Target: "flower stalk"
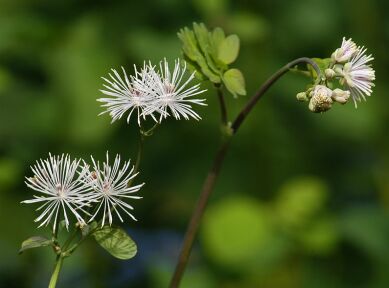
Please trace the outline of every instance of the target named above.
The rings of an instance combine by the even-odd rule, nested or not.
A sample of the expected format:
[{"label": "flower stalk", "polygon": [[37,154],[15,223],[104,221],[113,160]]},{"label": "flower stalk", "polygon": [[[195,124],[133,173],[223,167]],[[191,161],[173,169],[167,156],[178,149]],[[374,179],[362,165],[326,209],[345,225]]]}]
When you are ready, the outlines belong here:
[{"label": "flower stalk", "polygon": [[228,124],[228,119],[226,106],[224,98],[223,92],[220,85],[215,85],[215,89],[216,88],[219,101],[220,108],[221,112],[221,122],[223,126],[227,126]]},{"label": "flower stalk", "polygon": [[60,270],[61,270],[64,258],[63,256],[59,255],[58,254],[56,261],[55,267],[50,280],[48,288],[55,288],[59,277]]},{"label": "flower stalk", "polygon": [[193,212],[185,235],[184,240],[172,280],[169,287],[171,288],[175,288],[179,287],[180,282],[184,273],[199,226],[202,217],[204,213],[209,199],[215,185],[216,180],[219,174],[233,136],[237,131],[256,104],[272,85],[276,82],[293,67],[302,63],[308,63],[314,68],[318,76],[316,80],[318,85],[323,79],[318,65],[310,58],[303,57],[294,60],[285,65],[264,82],[257,92],[247,103],[235,119],[231,126],[232,132],[231,137],[225,137],[222,142],[217,152],[212,165],[205,180],[198,202]]}]

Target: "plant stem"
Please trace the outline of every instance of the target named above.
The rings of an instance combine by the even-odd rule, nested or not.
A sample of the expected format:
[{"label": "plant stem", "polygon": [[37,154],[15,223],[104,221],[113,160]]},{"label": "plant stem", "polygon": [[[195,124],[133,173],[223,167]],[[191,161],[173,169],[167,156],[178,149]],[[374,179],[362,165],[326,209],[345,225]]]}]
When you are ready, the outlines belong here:
[{"label": "plant stem", "polygon": [[[207,203],[214,187],[218,175],[221,169],[223,162],[228,150],[232,137],[227,137],[222,143],[217,152],[210,170],[205,181],[197,204],[193,212],[185,235],[184,240],[174,274],[170,284],[170,288],[175,288],[179,287],[180,282],[185,270],[200,222],[206,208]],[[302,57],[294,60],[285,65],[264,82],[258,91],[250,99],[235,119],[231,126],[233,134],[231,136],[235,135],[242,123],[258,101],[271,86],[282,76],[289,71],[289,69],[301,63],[307,63],[313,66],[318,76],[317,83],[322,81],[322,76],[319,68],[315,62],[309,58]]]},{"label": "plant stem", "polygon": [[[144,142],[146,136],[142,130],[141,129],[139,135],[138,150],[134,167],[133,173],[135,174],[138,173],[139,167],[141,162],[143,150]],[[133,178],[128,181],[127,186],[129,187],[132,185],[134,178]]]},{"label": "plant stem", "polygon": [[280,69],[269,78],[263,84],[253,97],[250,99],[246,105],[241,111],[236,118],[231,127],[233,130],[234,135],[242,123],[245,119],[249,113],[254,107],[258,101],[271,86],[280,78],[285,74],[293,67],[298,64],[303,63],[307,63],[311,65],[315,70],[318,76],[317,80],[317,84],[323,80],[320,69],[314,61],[309,58],[304,57],[293,60]]},{"label": "plant stem", "polygon": [[228,119],[226,106],[222,89],[220,85],[214,87],[216,87],[216,88],[219,101],[221,113],[221,122],[223,126],[226,126],[227,124]]},{"label": "plant stem", "polygon": [[[60,221],[56,221],[56,223],[53,227],[52,235],[53,239],[55,242],[56,244],[58,239],[59,222]],[[58,218],[56,219],[60,219],[61,215],[61,211],[58,212]]]},{"label": "plant stem", "polygon": [[73,246],[66,250],[64,252],[65,255],[69,255],[73,253],[76,249],[79,246],[89,237],[87,236],[93,235],[93,233],[100,229],[101,229],[99,223],[98,226],[90,231],[89,230],[88,234],[82,237],[81,238],[78,242],[73,245]]},{"label": "plant stem", "polygon": [[141,132],[139,137],[138,150],[137,156],[134,168],[134,173],[137,173],[139,168],[142,157],[144,141],[145,137],[143,133]]},{"label": "plant stem", "polygon": [[170,287],[178,287],[182,276],[186,267],[187,262],[190,254],[194,239],[196,235],[200,222],[202,216],[206,207],[207,203],[215,184],[215,181],[218,175],[229,146],[231,137],[225,139],[219,148],[213,163],[212,167],[208,173],[207,177],[203,185],[203,188],[195,210],[194,210],[187,230],[179,258],[174,275],[172,279]]},{"label": "plant stem", "polygon": [[60,270],[61,270],[64,258],[60,255],[58,255],[56,261],[55,267],[52,275],[50,280],[48,288],[55,288],[58,280]]},{"label": "plant stem", "polygon": [[62,248],[65,251],[69,246],[76,236],[78,231],[78,229],[76,226],[73,231],[66,241]]}]

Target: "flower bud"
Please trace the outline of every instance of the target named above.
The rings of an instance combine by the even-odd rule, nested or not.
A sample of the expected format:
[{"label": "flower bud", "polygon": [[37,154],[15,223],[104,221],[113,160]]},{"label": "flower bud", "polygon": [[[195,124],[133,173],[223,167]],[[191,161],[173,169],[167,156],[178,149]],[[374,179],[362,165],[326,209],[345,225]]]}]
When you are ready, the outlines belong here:
[{"label": "flower bud", "polygon": [[331,79],[335,77],[336,73],[333,69],[328,68],[326,69],[325,70],[325,75],[327,79]]},{"label": "flower bud", "polygon": [[343,65],[337,64],[335,65],[334,65],[333,69],[336,74],[339,75],[343,75]]},{"label": "flower bud", "polygon": [[313,91],[311,92],[312,96],[309,103],[309,109],[313,112],[317,113],[322,112],[329,110],[332,106],[333,101],[331,97],[332,95],[332,90],[327,87],[323,85],[316,85]]},{"label": "flower bud", "polygon": [[336,49],[333,53],[331,57],[334,61],[340,63],[344,63],[346,62],[357,52],[358,48],[351,38],[347,40],[346,41],[344,37],[340,48]]},{"label": "flower bud", "polygon": [[307,93],[305,92],[301,92],[297,94],[296,97],[298,101],[304,102],[309,100],[307,96]]},{"label": "flower bud", "polygon": [[350,91],[345,91],[338,88],[337,87],[334,91],[333,89],[332,98],[333,100],[341,104],[346,104],[350,96]]}]

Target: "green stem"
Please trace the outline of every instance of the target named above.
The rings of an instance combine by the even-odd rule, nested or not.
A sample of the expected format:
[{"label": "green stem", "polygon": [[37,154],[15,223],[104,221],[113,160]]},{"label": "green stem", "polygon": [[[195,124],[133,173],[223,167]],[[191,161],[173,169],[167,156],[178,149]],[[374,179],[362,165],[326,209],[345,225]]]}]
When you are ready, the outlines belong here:
[{"label": "green stem", "polygon": [[231,126],[234,134],[235,134],[242,123],[250,112],[255,106],[258,101],[276,81],[289,71],[290,71],[290,68],[301,63],[307,63],[311,65],[315,70],[318,76],[315,83],[316,84],[322,83],[323,79],[320,69],[316,63],[310,58],[303,57],[294,60],[290,62],[284,66],[275,73],[266,81],[263,84],[257,92],[252,97],[247,103],[245,107],[240,112]]},{"label": "green stem", "polygon": [[206,178],[196,206],[192,214],[191,219],[188,225],[184,240],[174,274],[169,287],[172,288],[178,288],[184,272],[190,255],[194,240],[207,204],[214,187],[217,178],[228,150],[230,142],[243,122],[259,100],[272,85],[280,78],[290,70],[290,68],[301,63],[307,63],[313,66],[318,76],[316,84],[320,83],[322,80],[322,76],[319,68],[315,62],[309,58],[303,57],[294,60],[284,66],[265,81],[260,88],[249,100],[246,105],[237,116],[231,126],[232,132],[229,138],[227,136],[218,149],[212,165]]},{"label": "green stem", "polygon": [[66,241],[64,245],[63,245],[59,254],[57,255],[55,267],[49,283],[49,288],[55,288],[57,283],[60,271],[61,270],[64,258],[65,258],[71,255],[74,251],[88,236],[92,234],[97,230],[100,229],[97,227],[92,230],[86,235],[83,237],[69,249],[68,248],[73,241],[76,236],[78,231],[79,230],[76,226],[72,233]]},{"label": "green stem", "polygon": [[[143,150],[144,142],[146,135],[141,129],[140,132],[138,146],[138,150],[135,164],[133,174],[138,173],[140,164],[141,162]],[[127,186],[130,187],[133,182],[134,178],[133,178],[128,181]]]},{"label": "green stem", "polygon": [[160,123],[158,122],[156,122],[151,128],[145,131],[141,128],[140,133],[145,136],[151,136],[156,128],[158,127]]},{"label": "green stem", "polygon": [[140,164],[142,157],[144,143],[145,137],[145,136],[141,131],[140,135],[138,147],[138,151],[136,160],[134,168],[134,173],[137,173],[139,169]]},{"label": "green stem", "polygon": [[66,241],[62,248],[64,252],[66,250],[76,236],[78,231],[78,229],[76,226],[72,233]]},{"label": "green stem", "polygon": [[227,110],[226,106],[222,89],[220,85],[215,86],[216,88],[219,101],[219,104],[221,112],[221,122],[223,126],[226,126],[228,121]]},{"label": "green stem", "polygon": [[61,270],[64,258],[60,255],[58,255],[56,261],[55,267],[50,280],[48,288],[55,288],[57,283],[60,271]]},{"label": "green stem", "polygon": [[55,243],[57,243],[58,238],[59,222],[61,222],[57,220],[61,218],[61,211],[58,211],[58,215],[56,223],[53,227],[52,236]]},{"label": "green stem", "polygon": [[94,230],[89,231],[89,233],[83,237],[76,243],[70,248],[65,251],[64,252],[65,255],[69,255],[73,253],[79,245],[80,245],[85,241],[87,237],[91,235],[98,230],[101,229],[100,225],[97,225],[99,226],[93,229]]},{"label": "green stem", "polygon": [[[157,121],[151,128],[145,131],[140,127],[139,141],[138,144],[138,151],[135,164],[134,167],[134,174],[139,172],[139,168],[141,161],[142,157],[145,138],[151,136],[156,128],[160,125],[159,124]],[[133,184],[133,179],[132,179],[128,182],[128,186],[131,186],[132,182]]]}]

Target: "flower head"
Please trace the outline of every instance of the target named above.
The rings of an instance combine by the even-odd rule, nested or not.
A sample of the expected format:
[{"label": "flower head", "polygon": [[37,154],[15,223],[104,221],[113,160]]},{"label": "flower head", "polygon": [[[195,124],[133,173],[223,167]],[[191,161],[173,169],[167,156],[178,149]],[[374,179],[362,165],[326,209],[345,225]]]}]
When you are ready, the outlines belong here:
[{"label": "flower head", "polygon": [[69,224],[68,212],[72,213],[80,223],[86,223],[79,213],[81,211],[86,213],[83,209],[84,206],[89,205],[90,197],[89,193],[91,189],[89,185],[83,180],[88,169],[87,166],[80,167],[80,160],[74,159],[72,162],[69,155],[53,156],[49,153],[49,159],[37,161],[35,165],[31,167],[34,176],[26,179],[26,183],[28,187],[40,193],[40,196],[34,195],[34,199],[22,201],[22,203],[44,203],[36,211],[44,210],[35,220],[35,222],[41,222],[40,227],[49,224],[54,218],[53,229],[55,231],[58,221],[59,214],[62,212],[65,220],[66,227],[68,228]]},{"label": "flower head", "polygon": [[139,72],[134,65],[135,75],[130,77],[129,79],[124,68],[122,66],[123,75],[124,80],[115,69],[112,69],[113,75],[109,73],[111,79],[101,78],[108,84],[103,84],[106,90],[99,90],[104,94],[111,97],[107,98],[101,98],[97,100],[106,104],[101,105],[108,109],[99,114],[109,113],[112,118],[112,122],[122,118],[122,116],[128,112],[127,121],[128,123],[133,112],[136,111],[137,113],[138,124],[140,125],[140,119],[142,115],[143,120],[148,115],[155,119],[152,113],[144,113],[144,109],[150,106],[154,99],[148,92],[151,88],[150,87],[153,83],[151,77],[154,67],[144,64],[144,66]]},{"label": "flower head", "polygon": [[102,225],[103,227],[107,217],[110,225],[112,224],[113,218],[113,214],[116,214],[122,223],[123,219],[120,213],[124,212],[134,220],[136,220],[134,216],[129,212],[134,208],[125,201],[128,199],[139,199],[143,198],[132,194],[138,192],[145,183],[129,187],[128,185],[129,181],[136,177],[138,173],[134,173],[134,167],[130,168],[130,161],[124,162],[122,166],[120,164],[120,156],[117,154],[112,166],[110,166],[108,153],[107,151],[106,160],[102,166],[92,158],[93,166],[93,171],[88,174],[86,178],[95,191],[94,196],[94,201],[97,202],[97,206],[96,210],[89,221],[93,221],[101,209],[103,212]]},{"label": "flower head", "polygon": [[332,100],[332,90],[327,87],[323,85],[316,85],[313,90],[310,94],[311,98],[309,104],[309,109],[313,112],[324,112],[330,109],[332,106],[333,101]]},{"label": "flower head", "polygon": [[343,63],[348,61],[358,50],[357,45],[353,42],[351,38],[347,40],[343,36],[342,44],[340,48],[336,49],[334,53],[332,55],[332,59],[339,63]]},{"label": "flower head", "polygon": [[[146,116],[150,116],[157,122],[170,115],[177,119],[183,118],[186,119],[193,118],[197,120],[202,118],[192,110],[191,104],[205,105],[205,99],[193,99],[192,97],[202,93],[207,90],[200,90],[200,84],[192,85],[191,82],[194,78],[194,72],[185,80],[184,79],[186,72],[186,62],[182,68],[180,61],[176,60],[173,72],[170,71],[168,63],[166,59],[160,63],[159,72],[151,63],[145,64],[139,72],[135,66],[135,75],[128,77],[123,67],[123,78],[112,68],[113,74],[109,74],[110,80],[103,78],[107,84],[104,84],[105,90],[101,90],[101,92],[111,97],[107,98],[101,98],[97,100],[106,104],[101,105],[108,109],[100,114],[109,113],[113,122],[122,117],[125,113],[129,112],[127,119],[128,123],[132,114],[136,109],[138,116],[138,123],[140,127],[141,118],[144,120]],[[160,114],[160,120],[155,119],[154,113]]]},{"label": "flower head", "polygon": [[358,48],[358,52],[351,58],[350,62],[347,62],[343,67],[342,71],[340,72],[343,77],[340,79],[340,83],[346,87],[350,91],[356,108],[357,106],[357,101],[366,100],[366,96],[370,96],[372,92],[372,87],[374,87],[375,73],[374,69],[368,63],[374,59],[371,55],[366,55],[366,49],[362,47]]},{"label": "flower head", "polygon": [[192,97],[207,91],[205,90],[200,90],[200,84],[192,85],[188,86],[194,78],[195,72],[194,72],[185,80],[183,80],[187,70],[186,61],[182,67],[179,59],[176,60],[173,72],[170,71],[168,62],[164,59],[160,64],[160,69],[159,73],[154,73],[153,78],[156,85],[152,87],[155,91],[149,91],[154,97],[154,105],[149,106],[145,111],[152,112],[156,111],[160,113],[160,121],[170,115],[170,112],[174,118],[179,119],[182,117],[187,120],[193,118],[197,120],[202,119],[192,108],[190,104],[205,105],[205,99],[193,99]]}]

